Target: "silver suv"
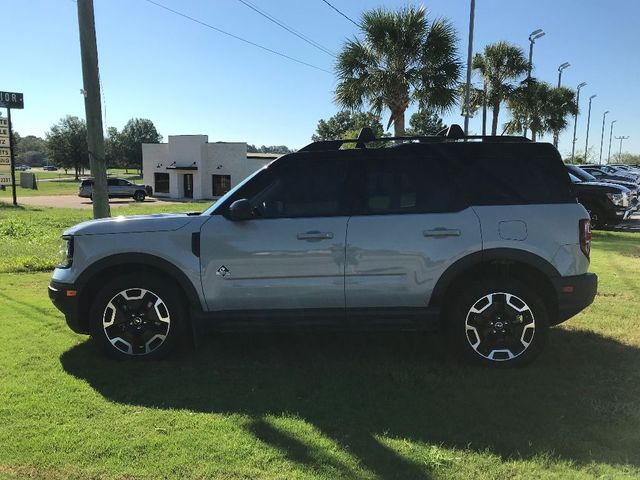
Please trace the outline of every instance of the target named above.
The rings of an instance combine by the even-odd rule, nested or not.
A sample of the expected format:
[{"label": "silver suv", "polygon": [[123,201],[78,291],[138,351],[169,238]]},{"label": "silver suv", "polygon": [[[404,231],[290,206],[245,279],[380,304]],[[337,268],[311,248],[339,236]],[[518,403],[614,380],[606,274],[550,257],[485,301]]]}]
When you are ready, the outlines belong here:
[{"label": "silver suv", "polygon": [[[151,194],[151,187],[138,184],[134,184],[125,179],[113,178],[108,178],[107,180],[108,198],[132,198],[136,201],[140,202],[144,201],[146,196]],[[93,199],[93,179],[86,179],[81,182],[78,197]]]},{"label": "silver suv", "polygon": [[317,142],[277,160],[255,173],[202,213],[152,215],[84,222],[64,232],[63,260],[54,273],[48,293],[75,332],[88,333],[109,356],[158,358],[171,352],[180,336],[197,336],[202,329],[283,329],[300,326],[376,330],[386,328],[420,330],[444,329],[469,360],[492,365],[518,365],[530,361],[542,350],[548,328],[572,317],[593,302],[597,287],[597,275],[589,273],[590,227],[588,212],[578,203],[561,158],[553,146],[514,137],[462,137],[460,128],[451,127],[446,135],[405,139],[376,139],[364,129],[354,149],[342,149],[347,140]]}]

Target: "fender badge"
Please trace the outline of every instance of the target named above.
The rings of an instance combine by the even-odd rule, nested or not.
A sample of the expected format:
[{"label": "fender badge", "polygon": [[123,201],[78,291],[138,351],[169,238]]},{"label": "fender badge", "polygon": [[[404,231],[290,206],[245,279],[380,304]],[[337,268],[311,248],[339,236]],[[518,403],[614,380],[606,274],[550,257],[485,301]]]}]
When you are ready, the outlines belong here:
[{"label": "fender badge", "polygon": [[230,273],[229,269],[225,266],[223,265],[221,266],[220,266],[216,272],[216,275],[223,277],[224,277]]}]

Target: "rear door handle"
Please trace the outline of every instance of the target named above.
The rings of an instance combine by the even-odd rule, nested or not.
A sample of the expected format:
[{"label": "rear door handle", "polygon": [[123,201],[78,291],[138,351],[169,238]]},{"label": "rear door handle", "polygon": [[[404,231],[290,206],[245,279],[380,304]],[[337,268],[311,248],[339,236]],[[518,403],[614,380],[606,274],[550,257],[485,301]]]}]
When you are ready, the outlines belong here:
[{"label": "rear door handle", "polygon": [[332,232],[309,231],[302,233],[298,233],[296,237],[299,240],[315,240],[332,239],[334,235]]},{"label": "rear door handle", "polygon": [[427,230],[423,231],[423,237],[434,237],[439,238],[457,236],[461,236],[461,231],[458,229],[434,228],[436,229]]}]

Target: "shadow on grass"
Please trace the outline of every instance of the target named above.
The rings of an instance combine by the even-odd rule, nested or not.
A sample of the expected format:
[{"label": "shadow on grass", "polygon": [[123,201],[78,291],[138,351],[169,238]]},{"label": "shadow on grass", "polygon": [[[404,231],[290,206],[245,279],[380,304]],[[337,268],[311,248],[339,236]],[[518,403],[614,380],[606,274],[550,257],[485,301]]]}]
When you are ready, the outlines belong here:
[{"label": "shadow on grass", "polygon": [[183,353],[175,359],[161,362],[113,362],[100,357],[88,341],[62,354],[61,363],[68,373],[87,382],[107,399],[125,404],[159,408],[184,409],[207,413],[240,413],[252,417],[248,428],[258,439],[282,451],[290,460],[317,468],[332,464],[332,458],[321,459],[311,446],[266,422],[265,415],[294,415],[314,426],[357,458],[363,466],[383,478],[428,478],[430,466],[407,459],[380,441],[378,437],[402,439],[480,452],[488,451],[504,459],[530,458],[548,454],[584,465],[594,462],[640,466],[640,426],[637,413],[640,384],[640,350],[585,331],[552,330],[546,350],[534,364],[524,369],[498,370],[467,366],[450,354],[441,336],[414,334],[223,334],[209,338],[196,353]]}]

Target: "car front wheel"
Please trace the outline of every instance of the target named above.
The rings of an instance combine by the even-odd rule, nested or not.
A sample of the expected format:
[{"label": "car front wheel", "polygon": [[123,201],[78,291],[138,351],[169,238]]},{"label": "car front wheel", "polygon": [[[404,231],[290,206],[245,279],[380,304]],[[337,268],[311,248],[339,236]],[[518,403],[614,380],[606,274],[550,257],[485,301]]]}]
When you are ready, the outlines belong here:
[{"label": "car front wheel", "polygon": [[518,366],[531,362],[541,351],[546,341],[548,326],[548,316],[544,303],[536,292],[531,288],[514,279],[477,282],[462,288],[458,295],[450,302],[450,330],[454,341],[461,350],[466,358],[475,363],[499,367]]},{"label": "car front wheel", "polygon": [[136,191],[133,196],[133,199],[138,202],[143,202],[145,199],[145,192],[141,191]]},{"label": "car front wheel", "polygon": [[125,276],[117,277],[100,290],[93,304],[90,318],[91,334],[95,342],[108,356],[119,359],[138,358],[158,359],[167,355],[175,348],[184,318],[183,310],[175,293],[163,282],[144,274],[133,274]]}]

